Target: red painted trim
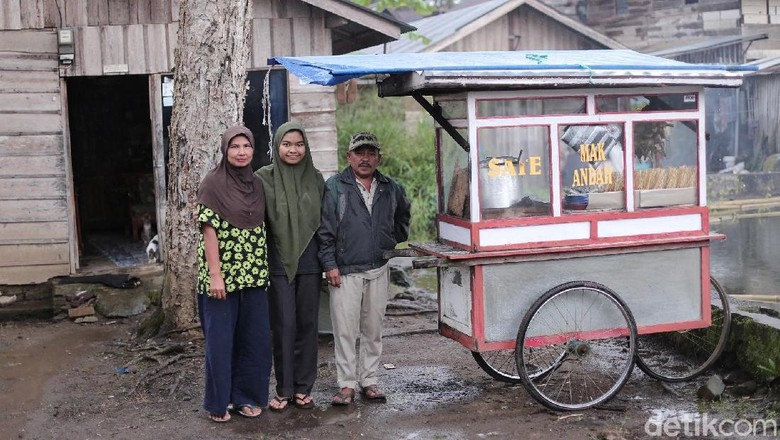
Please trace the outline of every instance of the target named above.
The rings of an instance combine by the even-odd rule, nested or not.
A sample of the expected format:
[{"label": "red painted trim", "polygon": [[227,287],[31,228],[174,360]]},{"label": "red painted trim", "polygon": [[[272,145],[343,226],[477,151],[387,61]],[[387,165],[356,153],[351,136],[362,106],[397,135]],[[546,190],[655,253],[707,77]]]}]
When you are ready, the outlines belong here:
[{"label": "red painted trim", "polygon": [[471,313],[472,331],[474,338],[479,341],[485,340],[485,333],[484,328],[485,324],[484,301],[484,279],[483,266],[473,266],[471,273],[471,297],[472,309]]},{"label": "red painted trim", "polygon": [[516,346],[516,340],[506,341],[493,341],[489,342],[477,340],[478,351],[485,351],[508,350],[514,350]]},{"label": "red painted trim", "polygon": [[477,351],[477,344],[475,339],[470,336],[466,335],[459,331],[445,324],[440,322],[439,325],[439,331],[440,335],[444,336],[454,341],[459,343],[469,350],[472,351]]},{"label": "red painted trim", "polygon": [[570,252],[618,249],[635,248],[640,252],[642,247],[650,246],[669,245],[688,243],[700,243],[701,247],[709,246],[709,241],[722,239],[726,236],[719,234],[700,234],[684,237],[677,236],[649,238],[638,240],[626,240],[606,243],[602,242],[565,246],[552,246],[518,249],[505,249],[486,252],[487,251],[462,253],[460,248],[452,249],[458,251],[453,253],[429,249],[422,245],[410,244],[410,247],[423,254],[453,260],[475,260],[487,258],[495,258],[515,256],[550,254],[556,254],[565,255]]},{"label": "red painted trim", "polygon": [[708,246],[701,249],[701,287],[702,285],[701,294],[701,316],[706,325],[710,325],[711,321],[711,309],[710,290],[711,286],[710,279],[710,250]]},{"label": "red painted trim", "polygon": [[533,337],[529,338],[524,341],[524,346],[529,347],[535,347],[556,344],[563,344],[574,338],[582,340],[596,340],[616,337],[629,336],[628,328],[614,328],[612,329],[606,329],[581,332],[574,332],[551,335]]},{"label": "red painted trim", "polygon": [[699,237],[703,235],[700,231],[682,232],[658,234],[649,234],[629,236],[593,238],[578,240],[567,240],[523,243],[476,247],[475,251],[489,252],[507,250],[520,250],[538,248],[548,248],[552,246],[556,247],[586,245],[603,245],[606,247],[615,247],[610,245],[614,243],[632,245],[643,245],[647,240],[663,239],[667,238],[674,241],[686,241],[685,237]]}]

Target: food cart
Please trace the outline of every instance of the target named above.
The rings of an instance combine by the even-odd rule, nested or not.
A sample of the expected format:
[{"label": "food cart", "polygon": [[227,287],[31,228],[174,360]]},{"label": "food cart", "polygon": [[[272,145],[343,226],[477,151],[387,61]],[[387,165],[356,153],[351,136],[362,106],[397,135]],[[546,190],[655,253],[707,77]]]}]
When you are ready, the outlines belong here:
[{"label": "food cart", "polygon": [[624,50],[560,51],[361,55],[273,59],[306,82],[330,85],[361,76],[376,75],[380,96],[411,96],[434,118],[438,193],[437,242],[410,245],[421,257],[414,267],[435,266],[438,272],[439,332],[470,350],[481,367],[498,380],[522,382],[530,394],[544,405],[557,410],[577,410],[601,404],[616,394],[629,378],[635,364],[654,377],[665,380],[688,380],[703,372],[719,356],[728,335],[730,315],[725,293],[710,276],[710,241],[725,238],[710,231],[706,195],[705,87],[737,87],[749,67],[688,64]]}]

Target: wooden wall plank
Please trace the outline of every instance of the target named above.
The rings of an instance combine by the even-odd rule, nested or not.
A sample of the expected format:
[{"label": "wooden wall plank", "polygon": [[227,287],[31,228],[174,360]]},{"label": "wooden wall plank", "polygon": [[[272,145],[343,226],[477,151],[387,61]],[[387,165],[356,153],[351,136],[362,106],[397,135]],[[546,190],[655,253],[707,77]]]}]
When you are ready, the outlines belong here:
[{"label": "wooden wall plank", "polygon": [[57,47],[56,34],[54,30],[23,30],[19,31],[0,31],[0,51],[27,53],[57,53]]},{"label": "wooden wall plank", "polygon": [[21,27],[24,28],[40,29],[44,27],[44,0],[26,0],[21,2]]},{"label": "wooden wall plank", "polygon": [[126,62],[127,62],[130,74],[137,74],[146,73],[146,62],[144,36],[144,25],[136,24],[138,25],[130,25],[126,28],[127,42],[127,53]]},{"label": "wooden wall plank", "polygon": [[103,74],[102,68],[103,64],[101,49],[101,35],[99,27],[86,27],[80,29],[80,47],[76,49],[76,58],[75,67],[80,68],[83,75],[92,76],[98,76]]},{"label": "wooden wall plank", "polygon": [[130,0],[109,0],[109,23],[113,25],[125,25],[130,24]]},{"label": "wooden wall plank", "polygon": [[62,129],[59,113],[4,113],[0,119],[0,134],[31,133],[52,133],[61,131]]},{"label": "wooden wall plank", "polygon": [[105,26],[100,28],[101,40],[101,53],[103,66],[113,65],[126,64],[124,40],[124,26]]},{"label": "wooden wall plank", "polygon": [[21,7],[20,0],[3,0],[0,4],[0,25],[5,29],[21,29]]},{"label": "wooden wall plank", "polygon": [[308,112],[315,108],[322,111],[336,111],[336,101],[334,93],[322,93],[307,93],[291,94],[290,101],[290,112],[294,114]]},{"label": "wooden wall plank", "polygon": [[168,71],[168,66],[166,26],[161,24],[154,24],[146,26],[146,57],[148,70],[155,73]]},{"label": "wooden wall plank", "polygon": [[312,55],[312,44],[311,40],[312,34],[312,23],[309,17],[297,18],[292,19],[292,32],[293,50],[294,56],[307,56]]},{"label": "wooden wall plank", "polygon": [[[2,202],[3,208],[0,212],[0,222],[14,223],[35,222],[67,221],[67,208],[64,198],[59,200],[5,200]],[[0,261],[5,261],[1,257]]]},{"label": "wooden wall plank", "polygon": [[16,92],[59,92],[59,79],[56,72],[40,71],[0,71],[0,90],[7,93]]},{"label": "wooden wall plank", "polygon": [[54,277],[66,275],[70,273],[68,264],[59,264],[55,265],[25,265],[24,270],[20,270],[19,267],[0,267],[0,284],[16,285],[25,284],[42,283]]},{"label": "wooden wall plank", "polygon": [[292,24],[290,19],[271,19],[272,51],[275,56],[293,56],[292,28]]},{"label": "wooden wall plank", "polygon": [[180,6],[180,0],[171,0],[171,8],[170,6],[171,14],[171,20],[174,22],[178,22],[179,20]]},{"label": "wooden wall plank", "polygon": [[87,17],[88,25],[93,26],[103,26],[109,24],[109,0],[89,0],[87,3]]},{"label": "wooden wall plank", "polygon": [[67,222],[58,221],[55,222],[19,223],[0,223],[0,237],[9,238],[19,240],[67,240],[68,234]]},{"label": "wooden wall plank", "polygon": [[63,161],[62,156],[14,156],[0,157],[0,177],[46,176],[64,176]]},{"label": "wooden wall plank", "polygon": [[276,17],[273,5],[276,1],[260,0],[253,0],[253,18],[261,18],[270,19]]},{"label": "wooden wall plank", "polygon": [[64,0],[65,9],[65,13],[64,17],[66,26],[73,27],[79,27],[88,25],[87,16],[87,11],[86,2],[82,0]]},{"label": "wooden wall plank", "polygon": [[251,41],[251,57],[250,62],[251,68],[260,69],[267,68],[267,59],[274,55],[271,49],[272,45],[271,28],[269,19],[260,18],[252,20]]},{"label": "wooden wall plank", "polygon": [[169,23],[172,19],[170,12],[171,10],[170,0],[151,0],[150,9],[150,23]]},{"label": "wooden wall plank", "polygon": [[58,0],[44,0],[44,27],[55,28],[63,26],[63,16],[64,12],[58,2]]},{"label": "wooden wall plank", "polygon": [[38,71],[56,71],[58,67],[58,63],[56,55],[52,54],[32,54],[10,53],[0,53],[0,70],[15,70]]},{"label": "wooden wall plank", "polygon": [[130,5],[130,24],[142,24],[151,22],[151,9],[150,0],[131,0]]},{"label": "wooden wall plank", "polygon": [[312,28],[311,35],[312,39],[311,44],[313,54],[320,55],[332,55],[332,42],[331,31],[327,27],[325,21],[325,15],[323,11],[314,7],[312,17]]},{"label": "wooden wall plank", "polygon": [[33,151],[39,155],[52,155],[61,154],[62,150],[62,135],[36,135],[31,135],[5,136],[0,136],[0,156],[19,155],[26,155]]},{"label": "wooden wall plank", "polygon": [[290,1],[289,0],[285,2],[287,6],[286,12],[286,16],[290,18],[308,18],[311,16],[311,12],[312,6],[308,4],[298,0],[294,0]]},{"label": "wooden wall plank", "polygon": [[67,243],[54,243],[50,244],[20,244],[0,245],[0,261],[3,261],[4,265],[15,266],[45,264],[63,264],[69,262],[69,255]]},{"label": "wooden wall plank", "polygon": [[166,26],[167,30],[167,69],[163,72],[173,72],[175,65],[175,49],[177,45],[178,31],[178,23],[171,23]]},{"label": "wooden wall plank", "polygon": [[62,198],[66,197],[65,188],[65,183],[61,177],[31,177],[29,178],[20,178],[0,179],[0,200],[18,199],[22,198],[31,200],[36,199],[51,198],[55,197]]},{"label": "wooden wall plank", "polygon": [[59,94],[55,93],[0,93],[0,112],[13,112],[46,111],[59,112],[61,104]]}]

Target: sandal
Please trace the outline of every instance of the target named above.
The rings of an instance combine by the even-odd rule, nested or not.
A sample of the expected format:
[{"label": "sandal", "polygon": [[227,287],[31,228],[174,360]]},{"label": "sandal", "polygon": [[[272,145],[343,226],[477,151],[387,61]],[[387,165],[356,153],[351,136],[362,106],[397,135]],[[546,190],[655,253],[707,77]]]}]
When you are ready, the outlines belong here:
[{"label": "sandal", "polygon": [[386,395],[379,389],[377,385],[371,385],[362,388],[362,393],[365,398],[372,401],[379,402],[386,402]]},{"label": "sandal", "polygon": [[[344,388],[337,393],[337,394],[333,396],[331,403],[334,406],[346,406],[354,403],[354,399],[355,393],[354,389],[348,388]],[[350,391],[344,391],[348,389]]]},{"label": "sandal", "polygon": [[312,396],[308,394],[301,393],[297,393],[294,397],[294,404],[296,408],[303,409],[309,409],[314,408],[315,404]]},{"label": "sandal", "polygon": [[260,416],[263,412],[262,408],[254,405],[248,404],[243,404],[241,405],[236,405],[234,411],[239,415],[249,418],[255,418]]},{"label": "sandal", "polygon": [[209,419],[214,422],[219,423],[225,423],[231,420],[231,415],[227,412],[226,411],[223,415],[211,413],[209,415]]},{"label": "sandal", "polygon": [[[281,412],[285,410],[289,407],[289,403],[291,402],[292,398],[288,397],[276,396],[271,401],[269,404],[269,409],[275,412]],[[276,406],[273,405],[276,404]]]}]

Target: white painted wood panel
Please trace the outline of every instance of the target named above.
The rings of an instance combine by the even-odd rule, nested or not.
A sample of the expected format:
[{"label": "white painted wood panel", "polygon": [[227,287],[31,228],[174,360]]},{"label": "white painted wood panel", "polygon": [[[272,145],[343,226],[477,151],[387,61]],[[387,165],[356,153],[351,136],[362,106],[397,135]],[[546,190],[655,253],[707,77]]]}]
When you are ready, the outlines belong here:
[{"label": "white painted wood panel", "polygon": [[701,231],[703,228],[703,222],[700,214],[685,215],[616,220],[600,221],[597,224],[598,237],[617,237],[682,232]]},{"label": "white painted wood panel", "polygon": [[466,228],[443,222],[439,222],[439,236],[441,239],[463,244],[466,245],[471,245],[471,238],[470,231]]},{"label": "white painted wood panel", "polygon": [[590,222],[577,222],[573,223],[511,227],[480,230],[479,234],[480,238],[480,246],[495,246],[543,242],[550,242],[572,240],[584,240],[590,238]]}]

